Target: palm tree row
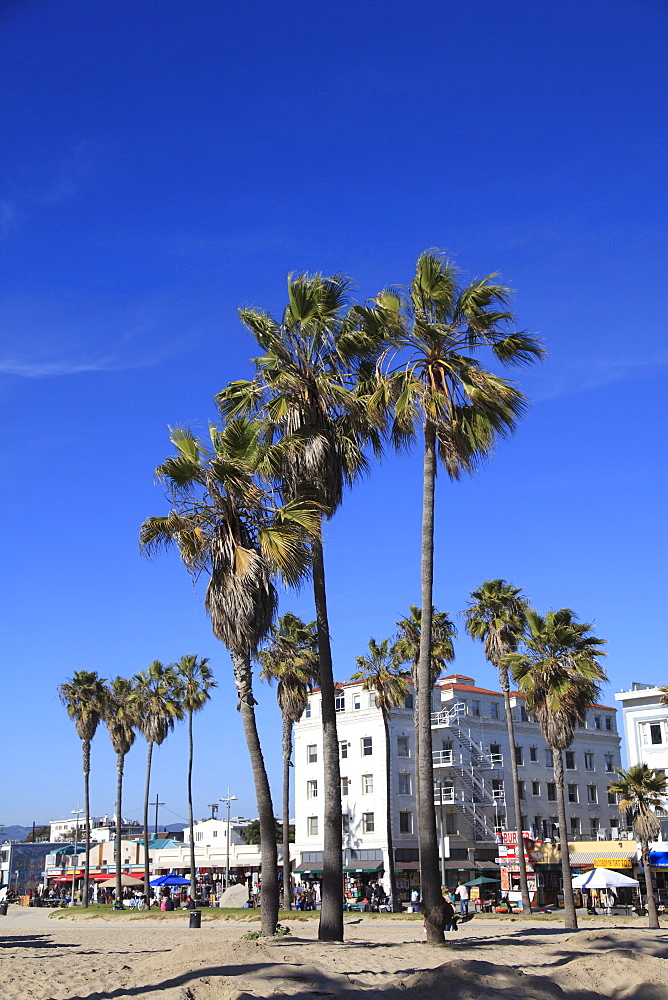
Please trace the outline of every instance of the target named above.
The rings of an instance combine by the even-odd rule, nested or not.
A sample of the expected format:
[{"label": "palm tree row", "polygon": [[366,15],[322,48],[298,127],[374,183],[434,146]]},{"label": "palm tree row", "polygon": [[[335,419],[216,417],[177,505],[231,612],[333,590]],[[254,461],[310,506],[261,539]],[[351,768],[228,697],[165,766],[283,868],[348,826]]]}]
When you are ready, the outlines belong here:
[{"label": "palm tree row", "polygon": [[188,714],[189,731],[188,797],[191,852],[191,890],[194,894],[195,878],[192,797],[192,772],[193,758],[192,715],[205,704],[215,683],[206,659],[188,655],[169,668],[155,660],[148,669],[129,679],[118,676],[108,684],[93,671],[76,671],[72,679],[59,687],[59,695],[82,740],[85,812],[85,836],[86,848],[84,868],[83,905],[88,907],[90,832],[89,779],[90,769],[90,746],[100,721],[106,723],[117,761],[115,861],[116,879],[115,893],[117,900],[122,898],[121,840],[122,812],[122,793],[125,759],[134,742],[136,729],[141,731],[147,742],[148,751],[144,808],[144,888],[146,905],[150,905],[148,853],[148,807],[150,791],[150,776],[153,745],[160,745],[176,721]]}]

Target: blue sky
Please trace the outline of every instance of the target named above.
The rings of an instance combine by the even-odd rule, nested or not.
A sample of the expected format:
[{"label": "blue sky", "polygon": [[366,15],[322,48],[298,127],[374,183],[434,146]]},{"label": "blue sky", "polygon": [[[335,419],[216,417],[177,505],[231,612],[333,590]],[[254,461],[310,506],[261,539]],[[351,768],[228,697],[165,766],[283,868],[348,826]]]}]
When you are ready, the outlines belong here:
[{"label": "blue sky", "polygon": [[[581,0],[503,5],[485,0],[241,3],[174,0],[7,0],[3,5],[1,92],[4,145],[0,213],[3,289],[0,364],[3,468],[3,740],[6,760],[0,821],[29,823],[64,816],[81,801],[80,744],[56,697],[57,686],[79,668],[129,676],[158,658],[168,663],[189,652],[209,656],[221,687],[197,721],[196,815],[231,788],[243,815],[256,811],[226,651],[210,632],[201,597],[174,556],[148,563],[137,552],[140,521],[166,508],[152,471],[169,451],[168,425],[205,427],[216,416],[211,397],[233,379],[249,375],[254,347],[237,321],[236,308],[245,303],[281,312],[289,271],[342,271],[353,276],[360,301],[391,283],[408,283],[418,253],[428,247],[447,248],[470,276],[497,270],[514,290],[519,326],[541,333],[550,358],[518,379],[534,404],[516,434],[472,481],[438,484],[435,601],[455,615],[482,580],[500,575],[523,587],[539,610],[570,605],[608,641],[606,702],[634,679],[666,684],[663,642],[665,541],[666,207],[665,4],[648,0]],[[325,535],[336,674],[346,680],[371,636],[384,638],[419,595],[420,455],[389,457],[348,498]],[[166,822],[185,817],[185,733],[182,727],[154,755],[154,782]],[[116,771],[106,731],[100,730],[93,747],[92,809],[113,812]],[[278,804],[280,736],[274,691],[258,690],[260,724]],[[141,812],[145,747],[139,738],[126,763],[126,815]],[[460,638],[455,669],[489,686],[495,682],[479,648]],[[287,596],[280,607],[312,618],[310,593]]]}]

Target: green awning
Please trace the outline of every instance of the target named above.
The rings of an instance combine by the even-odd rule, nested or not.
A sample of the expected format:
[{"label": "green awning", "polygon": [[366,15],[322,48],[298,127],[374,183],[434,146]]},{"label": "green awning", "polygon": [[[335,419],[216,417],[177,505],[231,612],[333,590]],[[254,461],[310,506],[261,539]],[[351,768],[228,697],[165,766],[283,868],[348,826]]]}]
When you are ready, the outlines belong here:
[{"label": "green awning", "polygon": [[344,866],[344,872],[350,874],[368,872],[377,872],[385,869],[382,861],[369,861],[367,862],[361,861],[359,862],[352,862],[350,865]]},{"label": "green awning", "polygon": [[323,872],[322,864],[305,863],[302,863],[293,869],[293,874],[322,874]]}]

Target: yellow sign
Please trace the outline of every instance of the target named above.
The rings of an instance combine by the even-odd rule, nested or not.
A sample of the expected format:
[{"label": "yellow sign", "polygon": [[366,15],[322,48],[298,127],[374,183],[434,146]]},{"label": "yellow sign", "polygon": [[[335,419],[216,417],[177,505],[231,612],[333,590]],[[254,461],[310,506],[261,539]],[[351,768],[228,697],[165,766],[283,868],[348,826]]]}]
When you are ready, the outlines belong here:
[{"label": "yellow sign", "polygon": [[601,867],[618,869],[621,868],[632,868],[632,861],[627,858],[600,858],[592,860],[594,867]]}]

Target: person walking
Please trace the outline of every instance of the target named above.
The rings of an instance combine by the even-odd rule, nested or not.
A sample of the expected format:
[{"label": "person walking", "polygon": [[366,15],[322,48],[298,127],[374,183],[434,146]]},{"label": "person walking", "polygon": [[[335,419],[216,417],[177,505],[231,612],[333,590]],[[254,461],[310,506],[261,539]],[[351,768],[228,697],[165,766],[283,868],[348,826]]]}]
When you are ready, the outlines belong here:
[{"label": "person walking", "polygon": [[455,894],[459,901],[459,914],[463,917],[468,915],[469,895],[469,891],[467,886],[461,882],[456,885]]}]

